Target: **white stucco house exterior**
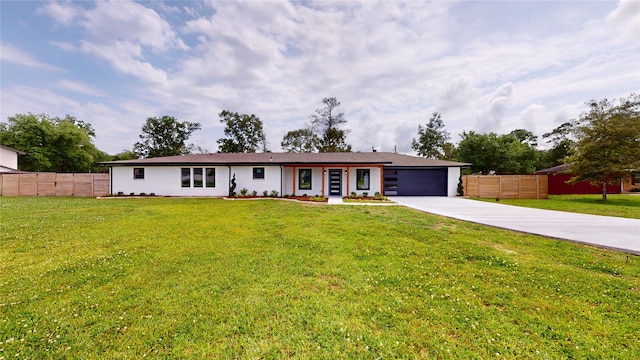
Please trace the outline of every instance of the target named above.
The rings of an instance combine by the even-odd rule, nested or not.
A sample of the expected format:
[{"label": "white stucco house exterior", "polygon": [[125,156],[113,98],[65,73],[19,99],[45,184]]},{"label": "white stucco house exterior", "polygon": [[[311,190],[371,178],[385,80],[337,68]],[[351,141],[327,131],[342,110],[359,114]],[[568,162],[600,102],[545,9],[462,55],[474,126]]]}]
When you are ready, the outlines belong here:
[{"label": "white stucco house exterior", "polygon": [[231,182],[235,176],[236,192],[244,188],[250,193],[254,191],[261,195],[266,191],[270,194],[275,191],[280,195],[293,195],[346,196],[354,192],[360,195],[364,193],[405,196],[417,195],[426,196],[455,196],[461,168],[470,164],[437,160],[386,152],[371,152],[367,153],[215,153],[105,162],[109,169],[112,194],[153,193],[159,196],[204,196],[217,197],[228,196]]},{"label": "white stucco house exterior", "polygon": [[0,145],[0,172],[14,172],[18,171],[18,155],[24,155],[24,152],[2,145]]}]

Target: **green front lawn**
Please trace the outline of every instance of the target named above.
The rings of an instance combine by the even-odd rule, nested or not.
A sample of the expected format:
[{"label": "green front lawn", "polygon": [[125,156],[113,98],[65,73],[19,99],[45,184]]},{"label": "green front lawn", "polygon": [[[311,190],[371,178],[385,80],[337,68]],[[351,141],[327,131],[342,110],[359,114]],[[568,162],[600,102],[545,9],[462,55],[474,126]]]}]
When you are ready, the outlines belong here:
[{"label": "green front lawn", "polygon": [[[544,209],[599,215],[640,219],[640,195],[613,194],[607,196],[607,202],[603,204],[601,195],[550,195],[548,199],[499,199],[500,203],[504,204]],[[484,201],[495,202],[495,199],[478,199]]]},{"label": "green front lawn", "polygon": [[0,359],[125,358],[366,358],[598,358],[635,359],[640,355],[640,257],[476,225],[413,211],[402,207],[332,206],[280,201],[226,201],[214,199],[166,199],[0,198]]}]

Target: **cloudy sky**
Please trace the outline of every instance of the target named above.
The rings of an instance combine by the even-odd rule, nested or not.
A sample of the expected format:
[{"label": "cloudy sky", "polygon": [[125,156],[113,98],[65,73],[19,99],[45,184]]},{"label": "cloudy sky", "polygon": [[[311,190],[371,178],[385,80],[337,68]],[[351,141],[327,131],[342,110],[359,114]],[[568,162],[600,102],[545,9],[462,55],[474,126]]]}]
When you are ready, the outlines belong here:
[{"label": "cloudy sky", "polygon": [[411,153],[410,144],[419,124],[425,124],[433,112],[440,112],[454,143],[463,130],[504,133],[523,127],[540,136],[585,110],[584,102],[593,99],[614,99],[640,91],[640,1],[440,1],[310,1],[298,2],[276,1],[144,1],[1,1],[1,120],[18,113],[46,113],[54,117],[69,114],[95,126],[97,148],[112,154],[132,148],[147,117],[165,115],[203,124],[189,141],[212,152],[217,150],[216,140],[224,134],[217,114],[223,109],[260,116],[265,126],[269,149],[278,152],[285,132],[303,127],[325,97],[338,97],[350,131],[347,140],[355,151],[394,151]]}]

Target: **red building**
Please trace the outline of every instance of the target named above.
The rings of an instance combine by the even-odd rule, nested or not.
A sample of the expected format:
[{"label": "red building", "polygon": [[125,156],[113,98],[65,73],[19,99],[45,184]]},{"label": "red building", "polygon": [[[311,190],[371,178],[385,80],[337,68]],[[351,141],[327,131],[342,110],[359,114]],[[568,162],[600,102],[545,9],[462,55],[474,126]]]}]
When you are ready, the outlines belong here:
[{"label": "red building", "polygon": [[[547,169],[537,171],[536,174],[544,174],[548,175],[548,191],[549,195],[587,194],[602,194],[602,189],[601,185],[593,185],[586,181],[573,184],[566,183],[575,175],[567,172],[570,165],[564,164]],[[607,184],[606,190],[608,194],[621,194],[621,185],[619,181],[615,184]]]}]

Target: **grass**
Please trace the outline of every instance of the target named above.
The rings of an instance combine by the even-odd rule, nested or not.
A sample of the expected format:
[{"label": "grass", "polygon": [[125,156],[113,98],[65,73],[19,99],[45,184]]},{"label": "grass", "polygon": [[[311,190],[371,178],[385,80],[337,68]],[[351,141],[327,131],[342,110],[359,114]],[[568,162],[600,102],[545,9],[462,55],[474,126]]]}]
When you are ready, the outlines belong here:
[{"label": "grass", "polygon": [[640,257],[496,229],[420,213],[401,207],[330,206],[280,201],[227,201],[212,199],[161,199],[0,198],[0,359],[129,358],[468,358],[598,358],[637,359],[640,354]]},{"label": "grass", "polygon": [[[538,199],[500,199],[500,203],[504,204],[542,209],[581,213],[599,215],[640,219],[640,195],[613,194],[607,196],[607,202],[603,204],[601,195],[550,195],[548,199],[536,200]],[[494,203],[495,199],[477,199]]]}]

